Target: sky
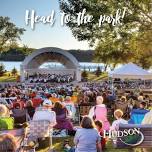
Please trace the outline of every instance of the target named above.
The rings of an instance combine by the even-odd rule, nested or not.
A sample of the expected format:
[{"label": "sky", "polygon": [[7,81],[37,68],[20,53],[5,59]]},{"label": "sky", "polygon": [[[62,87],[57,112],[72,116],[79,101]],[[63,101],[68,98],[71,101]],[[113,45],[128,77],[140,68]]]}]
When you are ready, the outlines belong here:
[{"label": "sky", "polygon": [[[21,40],[18,44],[24,45],[23,44],[28,46],[29,47],[39,49],[37,48],[50,47],[56,47],[68,50],[71,49],[80,49],[84,50],[91,49],[86,41],[80,42],[75,39],[72,35],[72,34],[71,30],[67,27],[65,26],[61,26],[60,21],[60,13],[59,4],[58,0],[0,0],[0,16],[6,16],[10,17],[11,22],[13,22],[16,26],[24,28],[26,30],[22,36],[21,35]],[[55,17],[56,21],[53,27],[47,24],[47,26],[45,23],[45,25],[41,23],[37,24],[36,25],[34,30],[32,30],[30,24],[28,27],[25,23],[25,15],[26,9],[30,11],[34,10],[36,11],[36,15],[43,16],[47,16],[51,14],[52,10],[54,10],[56,14],[55,13]]]}]

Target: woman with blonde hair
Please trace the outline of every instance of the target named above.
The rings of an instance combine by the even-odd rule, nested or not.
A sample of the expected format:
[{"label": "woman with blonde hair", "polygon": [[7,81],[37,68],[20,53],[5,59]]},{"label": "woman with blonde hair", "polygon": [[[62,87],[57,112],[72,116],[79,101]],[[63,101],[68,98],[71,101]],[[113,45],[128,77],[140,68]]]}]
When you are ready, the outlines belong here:
[{"label": "woman with blonde hair", "polygon": [[15,137],[9,134],[1,134],[0,137],[0,152],[17,152],[17,144],[15,140]]},{"label": "woman with blonde hair", "polygon": [[2,104],[0,104],[0,117],[10,117],[9,109],[4,105]]},{"label": "woman with blonde hair", "polygon": [[117,130],[119,126],[119,124],[128,124],[128,122],[122,118],[123,116],[123,111],[119,109],[118,109],[114,111],[114,117],[117,119],[113,121],[111,128],[111,130]]}]

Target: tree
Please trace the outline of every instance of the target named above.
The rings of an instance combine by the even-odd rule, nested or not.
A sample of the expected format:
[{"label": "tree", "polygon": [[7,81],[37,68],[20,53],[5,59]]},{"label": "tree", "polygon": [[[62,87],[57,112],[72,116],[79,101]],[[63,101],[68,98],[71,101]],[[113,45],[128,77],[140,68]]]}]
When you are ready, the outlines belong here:
[{"label": "tree", "polygon": [[[97,44],[94,55],[94,58],[96,62],[100,62],[104,63],[104,71],[108,70],[107,69],[107,67],[111,67],[111,69],[114,69],[118,63],[126,63],[127,61],[131,61],[135,55],[135,52],[130,49],[130,48],[126,42],[127,40],[124,38],[123,40],[117,39],[113,39],[113,38],[109,33],[106,37],[105,35],[105,39]],[[121,50],[122,46],[122,44],[125,49],[123,50]]]},{"label": "tree", "polygon": [[25,30],[26,29],[20,28],[18,28],[14,23],[10,22],[10,18],[8,17],[4,17],[0,16],[0,52],[1,52],[10,48],[10,46],[16,44],[16,41],[19,40],[20,40],[20,35],[22,35]]},{"label": "tree", "polygon": [[3,76],[5,72],[5,67],[3,63],[1,63],[0,66],[0,76]]},{"label": "tree", "polygon": [[82,78],[82,79],[86,81],[88,77],[88,74],[85,68],[84,69],[81,74]]},{"label": "tree", "polygon": [[11,72],[12,75],[15,76],[16,76],[18,71],[16,71],[18,70],[14,67]]},{"label": "tree", "polygon": [[130,44],[132,45],[131,47],[135,50],[137,55],[136,56],[134,61],[135,63],[140,65],[142,67],[146,69],[149,69],[152,65],[152,40],[151,33],[148,31],[144,32],[142,32],[140,33],[140,37],[135,37],[132,39]]},{"label": "tree", "polygon": [[102,72],[99,66],[98,66],[96,71],[95,72],[96,76],[99,77],[100,76]]},{"label": "tree", "polygon": [[[60,6],[61,10],[67,14],[70,14],[73,20],[70,22],[66,24],[71,29],[74,36],[79,40],[87,40],[94,43],[97,39],[99,40],[103,38],[107,33],[108,31],[113,32],[117,35],[114,36],[118,37],[125,36],[124,34],[129,34],[130,32],[134,32],[139,31],[142,26],[142,29],[152,29],[151,25],[152,23],[152,18],[151,14],[152,10],[151,4],[151,0],[144,0],[146,1],[138,0],[132,0],[128,1],[118,0],[119,1],[113,0],[65,0],[60,0]],[[98,27],[98,21],[100,17],[100,15],[105,14],[114,14],[118,8],[122,9],[123,7],[127,7],[127,11],[125,16],[123,20],[122,21],[123,24],[118,26],[111,26],[111,24],[104,23],[102,27]],[[87,24],[83,24],[79,26],[77,24],[75,21],[77,18],[77,14],[83,10],[84,8],[86,9],[88,14],[93,15],[94,19],[93,22]]]},{"label": "tree", "polygon": [[18,49],[23,53],[23,54],[27,56],[28,55],[32,53],[35,49],[31,48],[30,49],[27,45],[23,45],[23,47]]},{"label": "tree", "polygon": [[[147,59],[143,64],[139,57],[142,57],[144,53],[143,50],[147,50],[145,54],[151,54],[147,48],[146,44],[151,42],[151,38],[149,37],[146,38],[146,42],[142,40],[142,49],[140,49],[140,45],[136,45],[138,49],[133,49],[136,47],[132,44],[132,40],[134,40],[134,44],[139,44],[139,39],[141,38],[141,34],[147,31],[152,36],[152,13],[151,0],[144,0],[146,1],[138,0],[132,0],[128,1],[120,0],[116,1],[116,0],[68,0],[60,0],[60,6],[61,10],[67,14],[71,15],[73,20],[66,24],[71,30],[75,38],[76,38],[80,41],[87,40],[91,46],[92,44],[96,48],[97,52],[94,53],[99,55],[98,56],[94,56],[101,60],[99,61],[106,64],[106,66],[112,63],[115,67],[115,64],[127,62],[137,62],[143,65],[148,62],[148,64],[152,65]],[[100,15],[106,14],[114,14],[119,7],[121,9],[126,6],[127,10],[125,16],[122,21],[122,24],[118,26],[112,26],[111,24],[105,23],[100,28],[98,25],[98,20],[100,17]],[[87,24],[83,24],[78,26],[75,20],[77,18],[77,14],[85,8],[87,11],[87,13],[94,16],[93,22]]]}]

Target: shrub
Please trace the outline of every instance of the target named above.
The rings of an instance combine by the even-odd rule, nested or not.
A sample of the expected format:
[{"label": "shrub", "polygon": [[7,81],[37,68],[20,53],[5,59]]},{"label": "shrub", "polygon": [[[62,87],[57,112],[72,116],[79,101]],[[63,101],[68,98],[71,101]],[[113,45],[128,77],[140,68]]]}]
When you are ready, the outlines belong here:
[{"label": "shrub", "polygon": [[1,63],[0,66],[0,76],[3,76],[5,72],[5,67],[3,63]]}]

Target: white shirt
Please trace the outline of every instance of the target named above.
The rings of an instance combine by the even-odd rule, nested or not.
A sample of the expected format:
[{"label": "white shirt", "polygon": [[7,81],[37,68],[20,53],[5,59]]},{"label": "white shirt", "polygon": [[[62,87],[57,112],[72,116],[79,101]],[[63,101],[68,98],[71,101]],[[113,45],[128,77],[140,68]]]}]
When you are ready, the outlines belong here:
[{"label": "white shirt", "polygon": [[146,113],[142,122],[142,124],[152,124],[152,109],[150,112]]},{"label": "white shirt", "polygon": [[111,130],[118,130],[119,124],[127,124],[129,123],[125,120],[121,118],[120,119],[113,121],[111,128]]},{"label": "white shirt", "polygon": [[46,120],[50,121],[50,122],[53,127],[56,123],[56,113],[54,111],[46,110],[48,109],[44,110],[40,110],[35,112],[33,118],[33,120]]}]

